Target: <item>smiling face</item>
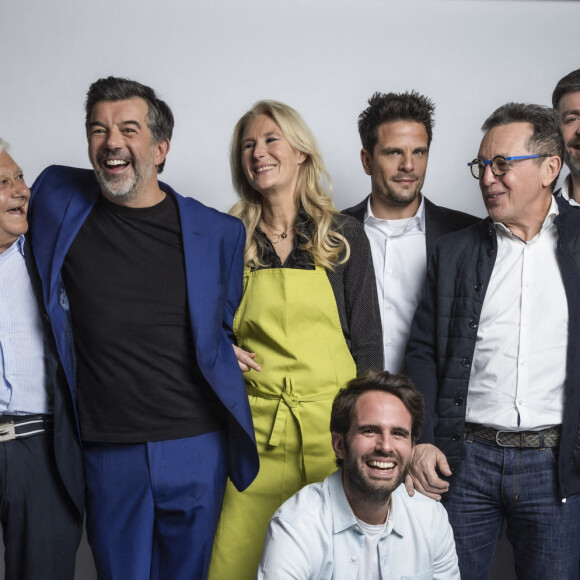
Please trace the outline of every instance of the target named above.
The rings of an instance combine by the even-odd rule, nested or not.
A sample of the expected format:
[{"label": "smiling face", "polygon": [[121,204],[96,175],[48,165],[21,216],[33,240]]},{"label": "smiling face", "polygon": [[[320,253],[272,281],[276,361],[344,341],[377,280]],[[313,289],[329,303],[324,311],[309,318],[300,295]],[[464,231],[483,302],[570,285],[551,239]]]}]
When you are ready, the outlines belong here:
[{"label": "smiling face", "polygon": [[[484,203],[489,215],[494,221],[502,223],[515,234],[527,241],[539,231],[548,211],[551,201],[550,185],[559,170],[559,157],[548,158],[532,159],[509,161],[510,168],[505,175],[498,177],[492,173],[490,165],[486,166],[484,174],[479,181]],[[491,128],[484,136],[478,154],[478,159],[489,160],[500,154],[505,157],[531,155],[535,153],[528,149],[527,143],[532,134],[533,128],[529,123],[516,122]]]},{"label": "smiling face", "polygon": [[580,178],[580,92],[566,93],[560,100],[558,107],[558,111],[562,125],[562,129],[565,145],[565,162],[573,176]]},{"label": "smiling face", "polygon": [[258,115],[247,122],[242,136],[241,145],[242,164],[246,178],[251,186],[262,195],[266,195],[274,193],[287,195],[294,198],[301,165],[306,160],[306,155],[292,147],[275,121],[266,115]]},{"label": "smiling face", "polygon": [[112,201],[122,204],[134,202],[138,198],[147,198],[152,192],[158,192],[157,175],[157,166],[164,160],[169,148],[169,142],[165,141],[155,144],[146,122],[148,107],[143,99],[136,97],[127,100],[115,101],[100,101],[94,106],[88,128],[89,157],[102,190],[103,195]]},{"label": "smiling face", "polygon": [[372,154],[364,149],[361,152],[361,159],[365,172],[371,176],[372,193],[371,198],[372,210],[376,217],[384,219],[411,217],[416,213],[420,203],[419,195],[425,179],[429,151],[427,131],[422,123],[405,120],[400,120],[385,123],[379,126],[377,134],[378,139]]},{"label": "smiling face", "polygon": [[338,433],[332,433],[333,448],[337,457],[343,460],[343,487],[356,516],[357,512],[356,506],[366,502],[387,502],[391,494],[404,479],[408,471],[413,453],[411,434],[412,426],[412,417],[402,401],[394,395],[381,391],[370,390],[364,393],[358,398],[351,421],[350,428],[346,436]]},{"label": "smiling face", "polygon": [[4,252],[17,240],[20,235],[25,234],[28,228],[27,219],[27,213],[30,191],[25,182],[22,171],[9,154],[4,151],[0,155],[0,253]]}]

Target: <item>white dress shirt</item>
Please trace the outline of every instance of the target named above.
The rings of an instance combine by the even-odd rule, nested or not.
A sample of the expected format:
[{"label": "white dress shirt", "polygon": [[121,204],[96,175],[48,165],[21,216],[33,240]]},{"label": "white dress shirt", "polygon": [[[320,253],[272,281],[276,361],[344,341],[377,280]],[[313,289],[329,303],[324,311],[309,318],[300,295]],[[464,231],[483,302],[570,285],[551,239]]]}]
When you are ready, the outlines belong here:
[{"label": "white dress shirt", "polygon": [[45,414],[51,412],[51,398],[46,388],[45,349],[43,327],[36,296],[33,289],[24,257],[24,246],[25,240],[22,235],[12,246],[0,254],[0,414]]},{"label": "white dress shirt", "polygon": [[485,297],[478,328],[477,338],[467,398],[466,421],[485,425],[502,430],[538,430],[562,423],[568,335],[568,309],[566,295],[556,253],[558,233],[554,220],[558,213],[557,205],[553,197],[551,206],[540,232],[527,243],[512,234],[500,223],[495,223],[498,246],[497,257]]},{"label": "white dress shirt", "polygon": [[[342,471],[338,470],[321,483],[308,485],[283,504],[272,517],[267,532],[264,550],[257,574],[257,580],[357,580],[364,550],[365,535],[353,512],[342,487]],[[418,493],[410,498],[402,484],[391,494],[391,505],[386,524],[378,541],[380,576],[381,580],[456,580],[460,578],[453,534],[445,509],[440,503]]]},{"label": "white dress shirt", "polygon": [[394,373],[401,372],[405,349],[409,338],[412,319],[422,294],[427,266],[426,247],[425,211],[423,198],[415,215],[411,218],[396,220],[384,220],[375,217],[372,212],[369,197],[364,225],[370,243],[375,273],[383,332],[384,360],[385,369]]}]

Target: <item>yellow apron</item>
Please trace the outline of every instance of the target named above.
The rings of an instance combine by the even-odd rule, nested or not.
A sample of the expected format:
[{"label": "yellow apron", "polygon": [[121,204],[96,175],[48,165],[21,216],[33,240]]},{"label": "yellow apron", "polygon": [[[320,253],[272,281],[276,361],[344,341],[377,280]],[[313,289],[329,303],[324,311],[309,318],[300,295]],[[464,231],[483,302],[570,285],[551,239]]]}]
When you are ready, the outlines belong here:
[{"label": "yellow apron", "polygon": [[280,268],[246,271],[244,278],[244,293],[234,320],[234,329],[239,345],[248,351],[254,352],[263,371],[244,373],[260,457],[260,471],[255,481],[242,494],[228,481],[226,492],[215,541],[209,575],[210,580],[254,580],[269,519],[280,505],[306,484],[321,481],[335,470],[329,427],[332,402],[338,390],[348,381],[356,376],[356,367],[343,335],[334,295],[324,267],[311,270]]}]

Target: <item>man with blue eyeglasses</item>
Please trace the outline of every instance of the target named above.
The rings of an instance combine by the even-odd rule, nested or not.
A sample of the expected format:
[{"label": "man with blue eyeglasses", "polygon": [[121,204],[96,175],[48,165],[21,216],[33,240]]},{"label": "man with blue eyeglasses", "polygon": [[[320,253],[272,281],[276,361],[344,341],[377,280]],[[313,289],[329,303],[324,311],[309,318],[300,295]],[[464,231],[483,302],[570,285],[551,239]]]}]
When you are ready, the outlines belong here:
[{"label": "man with blue eyeglasses", "polygon": [[421,444],[417,444],[411,470],[414,488],[443,501],[454,531],[462,577],[471,580],[487,579],[504,518],[507,523],[507,535],[513,547],[518,579],[577,579],[580,559],[580,393],[577,382],[580,375],[580,330],[580,298],[577,291],[580,275],[580,215],[564,200],[551,196],[562,165],[564,145],[557,113],[548,107],[510,103],[497,109],[483,124],[484,136],[476,159],[468,164],[479,185],[489,217],[479,224],[444,237],[436,245],[429,266],[424,296],[417,309],[405,358],[406,370],[426,398],[426,419]]}]

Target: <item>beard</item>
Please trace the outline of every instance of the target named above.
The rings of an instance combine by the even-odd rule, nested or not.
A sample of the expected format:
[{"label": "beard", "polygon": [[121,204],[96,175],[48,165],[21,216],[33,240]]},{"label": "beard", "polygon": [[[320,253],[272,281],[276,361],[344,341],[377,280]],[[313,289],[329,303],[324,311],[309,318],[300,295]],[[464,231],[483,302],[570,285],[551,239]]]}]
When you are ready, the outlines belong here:
[{"label": "beard", "polygon": [[[343,467],[343,471],[346,478],[349,483],[350,490],[358,496],[372,502],[381,503],[387,502],[391,494],[404,480],[410,469],[410,460],[405,464],[403,464],[399,455],[393,452],[387,453],[378,452],[374,451],[366,454],[358,460],[351,457],[346,447]],[[398,477],[391,481],[376,481],[368,478],[364,470],[363,464],[373,459],[384,460],[390,458],[396,460],[399,471]]]},{"label": "beard", "polygon": [[417,174],[400,174],[394,177],[397,178],[405,178],[410,177],[416,179],[416,182],[414,183],[412,188],[395,187],[395,184],[385,183],[383,191],[379,197],[382,197],[392,204],[397,205],[402,207],[410,205],[417,200],[420,195],[421,190],[424,183],[424,175],[421,180]]},{"label": "beard", "polygon": [[[564,152],[564,161],[569,169],[571,174],[575,177],[580,177],[580,159],[576,158],[573,154],[567,145]],[[580,154],[577,150],[573,150],[577,155]]]},{"label": "beard", "polygon": [[[122,155],[116,150],[110,150],[106,149],[98,153],[97,160],[93,164],[94,171],[100,186],[105,196],[112,200],[119,202],[125,202],[135,199],[143,183],[147,181],[156,170],[153,158],[153,149],[151,152],[151,159],[137,160],[130,152]],[[112,157],[125,161],[130,164],[132,171],[126,174],[118,175],[110,175],[103,170],[102,165],[106,159]]]}]

